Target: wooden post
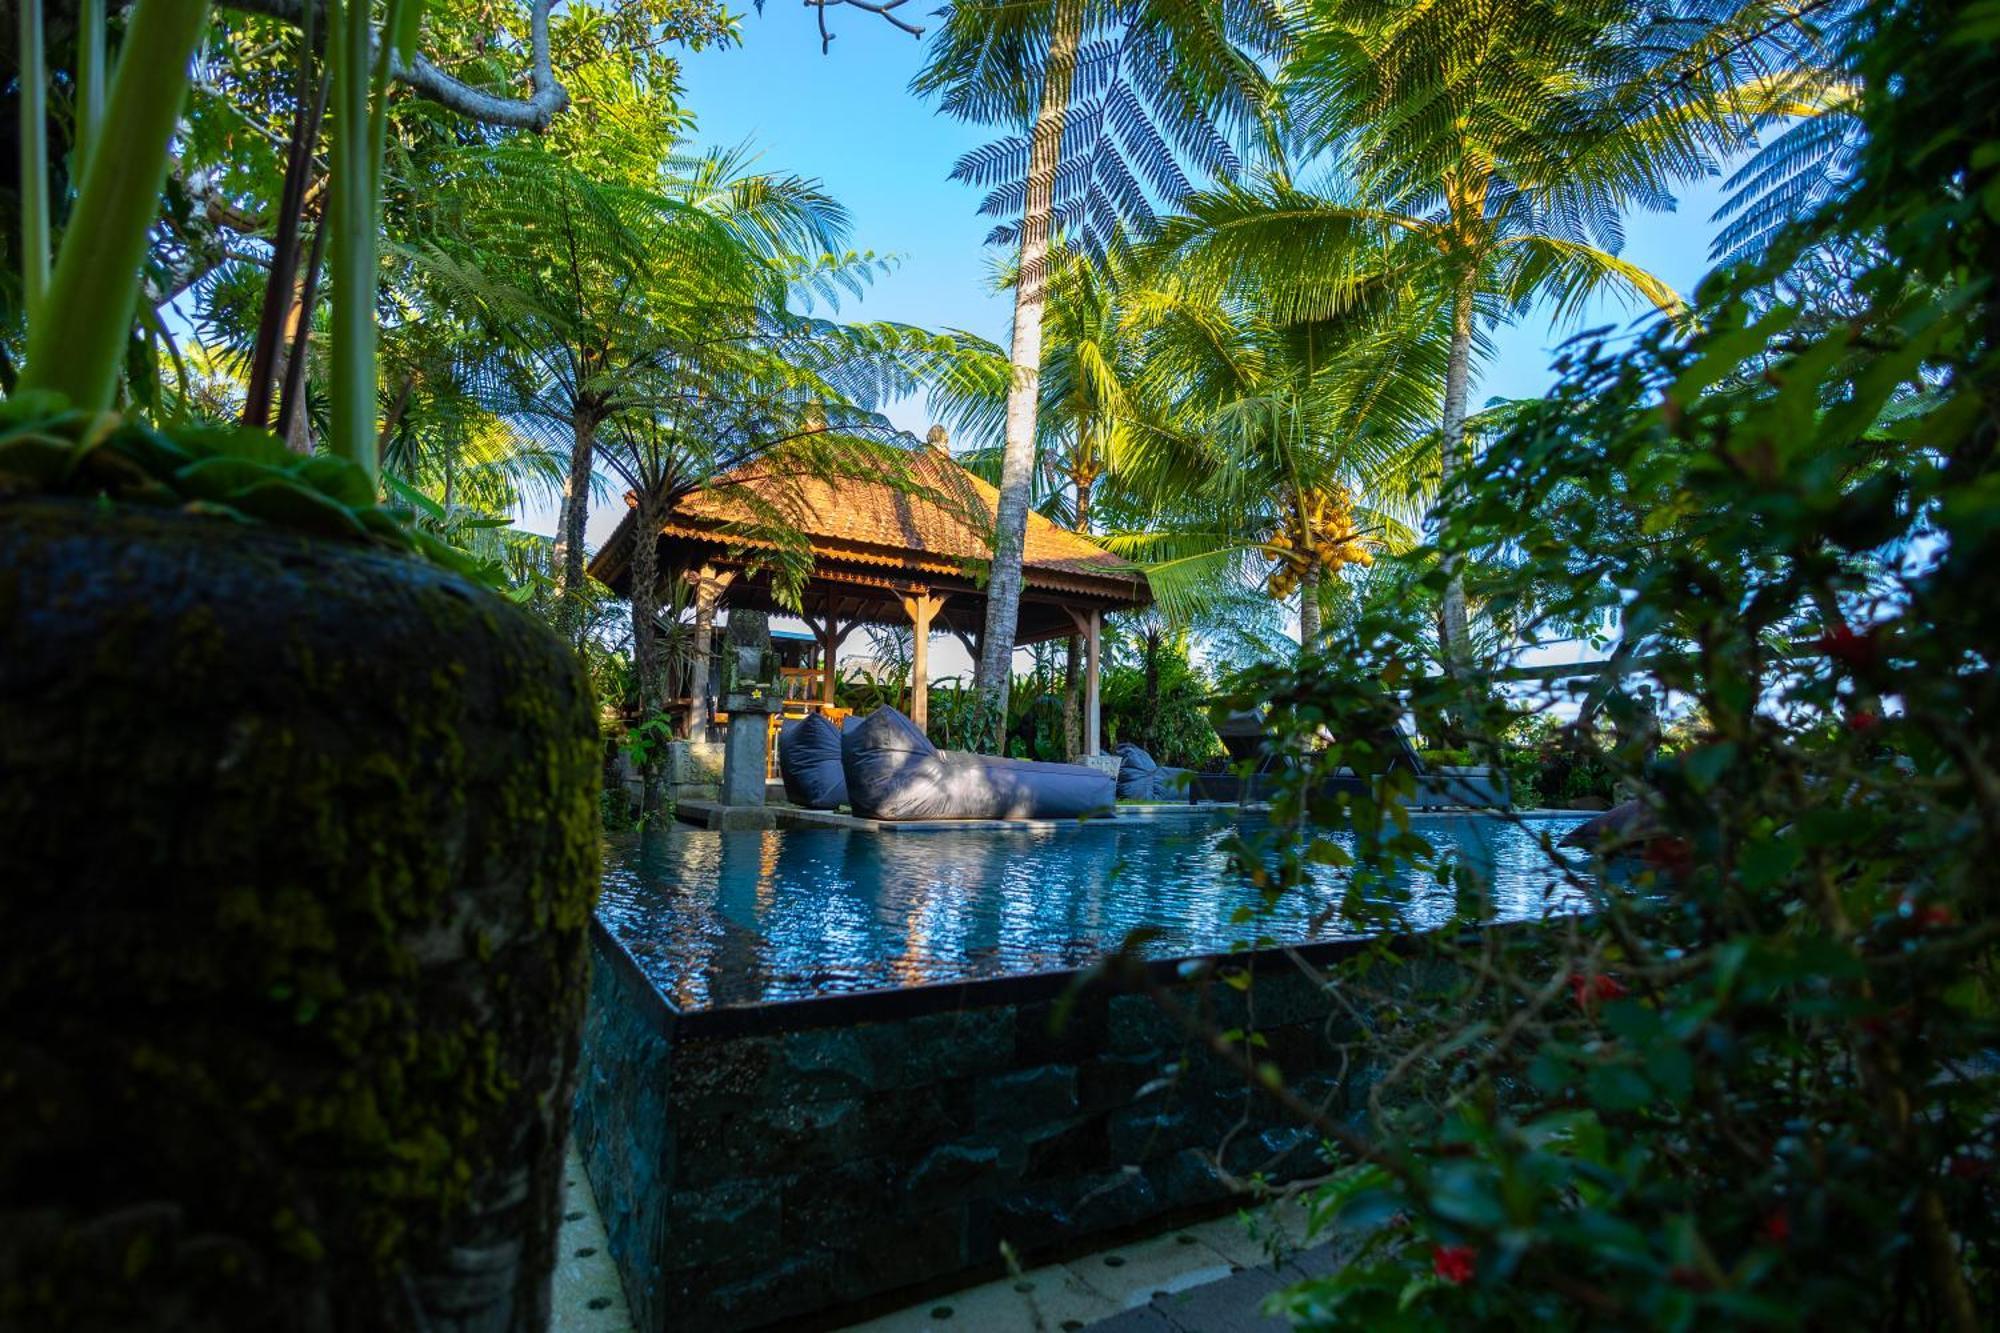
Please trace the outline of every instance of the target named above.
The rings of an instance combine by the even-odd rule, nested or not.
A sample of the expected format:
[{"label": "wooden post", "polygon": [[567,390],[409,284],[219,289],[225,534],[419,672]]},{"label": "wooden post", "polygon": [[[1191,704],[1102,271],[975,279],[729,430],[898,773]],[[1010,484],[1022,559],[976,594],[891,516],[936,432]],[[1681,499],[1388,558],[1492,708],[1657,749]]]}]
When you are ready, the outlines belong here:
[{"label": "wooden post", "polygon": [[1086,693],[1084,715],[1084,747],[1086,755],[1098,755],[1101,750],[1100,682],[1102,613],[1094,608],[1089,614],[1086,636],[1087,656]]},{"label": "wooden post", "polygon": [[825,705],[832,706],[836,701],[836,683],[835,672],[837,648],[841,637],[841,628],[837,619],[836,606],[833,596],[829,593],[826,611],[820,637],[822,656],[822,677],[821,700]]},{"label": "wooden post", "polygon": [[902,604],[913,625],[912,690],[910,715],[920,730],[928,730],[928,644],[933,616],[944,599],[930,595],[928,590],[921,589],[901,597]]}]

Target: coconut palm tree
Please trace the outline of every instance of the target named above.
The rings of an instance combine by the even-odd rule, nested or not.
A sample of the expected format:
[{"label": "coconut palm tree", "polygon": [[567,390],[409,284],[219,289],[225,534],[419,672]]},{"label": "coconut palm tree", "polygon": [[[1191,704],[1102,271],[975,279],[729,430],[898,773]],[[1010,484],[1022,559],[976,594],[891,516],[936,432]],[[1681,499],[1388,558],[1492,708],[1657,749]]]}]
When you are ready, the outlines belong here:
[{"label": "coconut palm tree", "polygon": [[[1795,105],[1801,82],[1781,47],[1796,25],[1759,0],[1738,7],[1579,5],[1566,0],[1444,0],[1419,7],[1382,0],[1311,0],[1281,85],[1295,152],[1307,161],[1338,164],[1346,179],[1341,190],[1298,190],[1282,168],[1252,187],[1211,191],[1191,199],[1173,237],[1182,259],[1263,289],[1283,317],[1316,318],[1344,308],[1357,279],[1390,253],[1449,318],[1450,342],[1440,388],[1440,464],[1447,477],[1463,462],[1464,421],[1482,329],[1540,306],[1565,319],[1605,292],[1677,313],[1683,305],[1667,284],[1618,256],[1626,210],[1671,208],[1676,183],[1714,173],[1751,127]],[[1461,662],[1468,639],[1462,579],[1451,573],[1442,618],[1449,656]]]},{"label": "coconut palm tree", "polygon": [[1144,328],[1145,356],[1140,392],[1173,402],[1169,410],[1131,421],[1117,476],[1121,492],[1151,504],[1144,522],[1109,538],[1114,550],[1145,562],[1156,598],[1171,618],[1190,621],[1253,585],[1281,603],[1297,597],[1302,652],[1318,647],[1326,586],[1346,565],[1370,565],[1377,551],[1408,546],[1433,462],[1423,426],[1436,412],[1439,376],[1449,340],[1443,322],[1385,287],[1333,318],[1287,322],[1258,307],[1254,292],[1234,293],[1173,281],[1128,296],[1133,320]]},{"label": "coconut palm tree", "polygon": [[[954,117],[1005,127],[1016,136],[960,164],[960,176],[1000,185],[988,208],[1018,214],[1019,226],[998,238],[1019,244],[1011,360],[992,562],[977,681],[991,716],[1004,719],[1021,585],[1021,562],[1034,465],[1049,248],[1062,221],[1082,238],[1109,236],[1117,224],[1151,214],[1145,181],[1171,205],[1187,189],[1187,167],[1210,178],[1235,166],[1225,129],[1250,124],[1267,105],[1267,82],[1260,62],[1282,49],[1285,27],[1279,8],[1265,0],[1045,0],[999,5],[974,2],[948,4],[929,60],[912,85],[917,92],[939,94],[943,109]],[[1077,136],[1067,132],[1080,107]]]}]

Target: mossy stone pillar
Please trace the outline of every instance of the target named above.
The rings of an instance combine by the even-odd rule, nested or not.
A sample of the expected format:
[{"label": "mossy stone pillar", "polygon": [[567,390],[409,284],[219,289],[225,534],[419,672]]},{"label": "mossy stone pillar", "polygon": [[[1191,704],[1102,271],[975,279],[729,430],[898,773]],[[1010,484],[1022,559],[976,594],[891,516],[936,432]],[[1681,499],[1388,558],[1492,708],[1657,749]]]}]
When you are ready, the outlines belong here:
[{"label": "mossy stone pillar", "polygon": [[440,1330],[524,1333],[545,1327],[587,961],[586,926],[597,882],[596,735],[588,680],[564,644],[514,606],[455,575],[407,558],[184,512],[61,500],[0,502],[0,1050],[0,1327],[25,1329]]}]

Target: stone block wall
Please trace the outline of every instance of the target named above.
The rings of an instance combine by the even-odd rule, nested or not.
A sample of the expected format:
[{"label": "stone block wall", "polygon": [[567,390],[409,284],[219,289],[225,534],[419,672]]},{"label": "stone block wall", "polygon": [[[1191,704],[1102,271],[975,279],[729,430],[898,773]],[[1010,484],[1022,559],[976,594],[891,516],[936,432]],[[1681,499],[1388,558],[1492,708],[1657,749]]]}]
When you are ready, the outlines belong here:
[{"label": "stone block wall", "polygon": [[[1183,1033],[1149,995],[1083,991],[1064,1006],[1065,977],[1030,977],[731,1010],[676,1014],[601,931],[576,1128],[640,1330],[740,1330],[782,1325],[906,1288],[998,1268],[1003,1240],[1027,1261],[1168,1215],[1218,1208],[1232,1196],[1226,1173],[1284,1178],[1321,1168],[1314,1138]],[[1340,1058],[1335,1045],[1347,1035],[1329,1002],[1295,969],[1262,971],[1247,990],[1182,982],[1176,994],[1222,1027],[1254,1028],[1297,1091],[1351,1115],[1362,1105],[1367,1071]]]},{"label": "stone block wall", "polygon": [[670,795],[674,800],[715,799],[720,789],[725,763],[725,746],[721,741],[671,741],[666,750],[665,775]]}]

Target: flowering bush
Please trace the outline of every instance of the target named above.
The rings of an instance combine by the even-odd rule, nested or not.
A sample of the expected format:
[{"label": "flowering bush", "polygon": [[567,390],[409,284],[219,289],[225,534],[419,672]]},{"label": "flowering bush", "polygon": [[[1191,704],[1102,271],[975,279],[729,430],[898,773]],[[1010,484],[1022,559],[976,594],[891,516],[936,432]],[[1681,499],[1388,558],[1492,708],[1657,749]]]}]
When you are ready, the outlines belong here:
[{"label": "flowering bush", "polygon": [[[1310,1328],[1853,1327],[1965,1331],[1988,1326],[2000,1280],[1999,1064],[2000,820],[2000,468],[2000,296],[1990,286],[2000,242],[2000,59],[1991,7],[1912,3],[1881,7],[1857,61],[1869,138],[1853,190],[1762,272],[1733,275],[1703,295],[1699,335],[1656,331],[1622,354],[1591,345],[1570,357],[1563,382],[1460,480],[1438,546],[1487,578],[1487,597],[1520,624],[1610,624],[1634,654],[1606,694],[1607,768],[1642,801],[1648,823],[1636,853],[1608,860],[1545,850],[1588,910],[1527,927],[1491,925],[1481,884],[1412,835],[1393,798],[1408,780],[1384,776],[1375,796],[1335,794],[1321,779],[1343,764],[1378,772],[1386,759],[1358,741],[1410,713],[1427,735],[1441,716],[1495,756],[1511,713],[1475,680],[1434,677],[1392,609],[1369,612],[1339,658],[1266,673],[1254,683],[1280,731],[1337,738],[1289,773],[1266,843],[1238,849],[1272,896],[1294,891],[1315,864],[1352,861],[1346,911],[1397,925],[1406,866],[1426,866],[1458,889],[1458,929],[1428,935],[1422,965],[1449,979],[1421,997],[1366,994],[1387,972],[1370,956],[1328,978],[1369,1023],[1355,1041],[1353,1075],[1371,1089],[1365,1118],[1317,1121],[1335,1168],[1312,1202],[1316,1226],[1348,1245],[1351,1262],[1273,1298],[1280,1311]],[[1831,318],[1779,296],[1785,262],[1829,245],[1862,257],[1855,314]],[[1698,730],[1663,748],[1661,701],[1699,717]]]}]

